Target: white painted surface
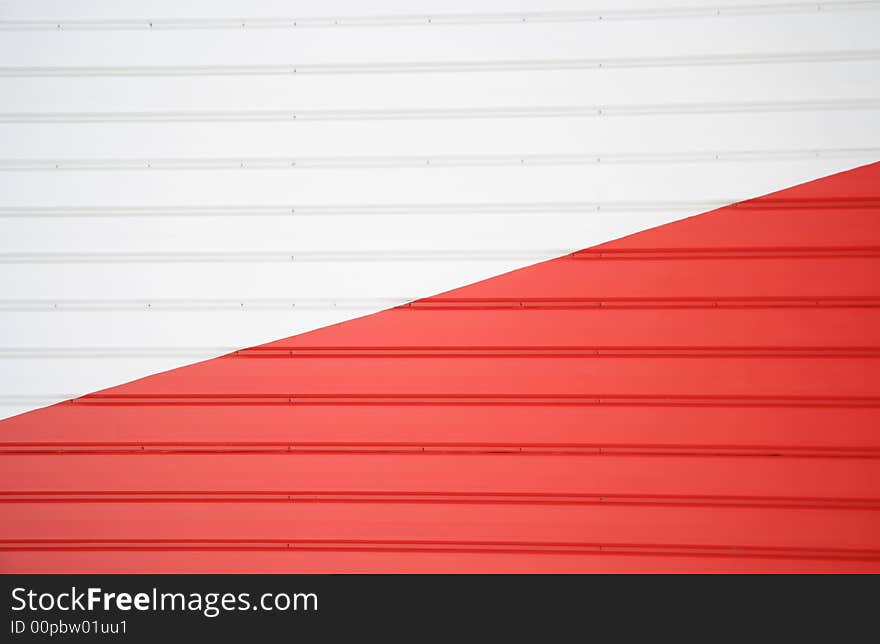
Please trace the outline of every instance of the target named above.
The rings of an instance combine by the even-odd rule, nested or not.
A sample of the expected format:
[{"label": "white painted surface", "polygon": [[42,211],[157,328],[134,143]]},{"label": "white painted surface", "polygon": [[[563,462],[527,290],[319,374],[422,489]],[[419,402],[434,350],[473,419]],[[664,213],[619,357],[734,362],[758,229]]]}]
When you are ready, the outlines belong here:
[{"label": "white painted surface", "polygon": [[[677,4],[614,2],[611,12],[600,2],[530,1],[224,2],[50,2],[44,0],[0,3],[0,367],[0,416],[6,416],[240,348],[284,337],[443,291],[566,252],[880,159],[880,3],[730,2]],[[469,109],[538,110],[561,106],[605,108],[602,115],[488,118],[235,122],[67,122],[71,114],[120,113],[278,112]],[[108,67],[122,67],[109,76],[63,76],[47,67]],[[264,73],[276,64],[326,72],[328,64],[346,66],[348,73]],[[138,75],[155,66],[190,67],[189,75]],[[60,122],[4,123],[14,113],[32,121],[47,113],[64,113]],[[218,66],[259,66],[243,75],[213,73]],[[526,69],[512,61],[550,61],[552,69]],[[420,63],[443,63],[439,68],[402,69]],[[478,69],[500,60],[511,69]],[[303,28],[283,27],[287,18],[298,18]]]}]

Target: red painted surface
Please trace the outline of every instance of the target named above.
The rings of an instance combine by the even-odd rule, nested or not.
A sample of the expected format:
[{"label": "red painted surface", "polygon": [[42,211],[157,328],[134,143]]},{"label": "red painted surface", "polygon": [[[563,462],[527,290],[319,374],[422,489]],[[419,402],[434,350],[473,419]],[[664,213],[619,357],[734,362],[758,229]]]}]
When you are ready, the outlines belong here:
[{"label": "red painted surface", "polygon": [[875,164],[648,231],[391,310],[141,380],[0,422],[0,571],[271,572],[880,572],[880,168]]}]

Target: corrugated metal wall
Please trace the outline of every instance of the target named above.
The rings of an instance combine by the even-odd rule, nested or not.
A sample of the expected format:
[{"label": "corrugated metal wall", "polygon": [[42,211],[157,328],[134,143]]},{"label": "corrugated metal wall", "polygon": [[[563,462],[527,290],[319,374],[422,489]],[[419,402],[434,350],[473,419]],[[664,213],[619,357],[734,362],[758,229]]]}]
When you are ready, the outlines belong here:
[{"label": "corrugated metal wall", "polygon": [[848,173],[679,222],[367,317],[147,378],[7,421],[2,448],[5,522],[0,563],[9,570],[327,571],[643,571],[880,572],[880,367],[880,163]]},{"label": "corrugated metal wall", "polygon": [[[121,16],[116,3],[20,3],[5,3],[0,14],[0,141],[0,406],[0,571],[879,571],[880,486],[878,420],[880,180],[876,162],[880,148],[879,2],[654,5],[553,2],[405,3],[388,0],[363,9],[359,3],[156,2]],[[742,201],[840,171],[847,172],[755,200]]]}]

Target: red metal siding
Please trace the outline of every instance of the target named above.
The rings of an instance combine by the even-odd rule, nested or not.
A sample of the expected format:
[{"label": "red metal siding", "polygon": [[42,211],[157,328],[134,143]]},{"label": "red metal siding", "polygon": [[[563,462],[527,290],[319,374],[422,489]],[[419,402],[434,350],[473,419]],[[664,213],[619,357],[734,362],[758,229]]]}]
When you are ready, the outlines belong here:
[{"label": "red metal siding", "polygon": [[683,571],[880,572],[880,195],[880,164],[875,164],[721,209],[374,315],[154,376],[0,422],[2,534],[0,569],[5,571],[632,572]]}]

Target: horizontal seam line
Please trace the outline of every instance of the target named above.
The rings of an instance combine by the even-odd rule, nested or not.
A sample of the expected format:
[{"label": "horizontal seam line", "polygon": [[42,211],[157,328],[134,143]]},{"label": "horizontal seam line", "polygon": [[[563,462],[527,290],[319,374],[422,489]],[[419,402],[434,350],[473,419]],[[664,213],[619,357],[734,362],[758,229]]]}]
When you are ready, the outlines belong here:
[{"label": "horizontal seam line", "polygon": [[130,205],[103,207],[88,206],[58,207],[47,206],[33,207],[0,207],[0,217],[109,217],[172,216],[176,217],[283,216],[401,216],[423,214],[532,214],[598,212],[619,212],[652,210],[670,208],[689,208],[711,210],[726,208],[755,211],[796,210],[871,210],[880,208],[880,197],[789,199],[759,199],[739,202],[729,197],[698,201],[647,201],[635,202],[617,201],[595,202],[463,203],[431,204],[380,204],[346,205],[341,204],[269,205],[240,204],[233,206],[217,205],[135,207]]},{"label": "horizontal seam line", "polygon": [[700,17],[729,17],[759,15],[784,15],[794,13],[815,13],[821,11],[854,11],[877,9],[877,3],[870,0],[843,2],[791,2],[780,4],[723,5],[702,8],[682,6],[581,11],[553,11],[441,13],[325,16],[321,17],[219,18],[135,19],[55,20],[0,20],[0,29],[12,31],[36,30],[165,29],[254,29],[358,27],[417,26],[427,25],[446,26],[473,24],[502,24],[563,22],[678,19]]},{"label": "horizontal seam line", "polygon": [[168,121],[217,121],[226,122],[359,120],[456,119],[507,118],[555,118],[682,114],[836,110],[880,109],[880,100],[868,99],[839,99],[766,102],[732,102],[704,103],[563,105],[526,107],[499,106],[493,107],[370,109],[357,110],[317,109],[201,111],[57,112],[0,112],[0,123],[33,122],[145,122]]},{"label": "horizontal seam line", "polygon": [[590,494],[510,493],[477,492],[471,493],[441,492],[360,492],[334,491],[311,492],[297,491],[176,491],[0,491],[0,503],[262,503],[368,503],[431,504],[544,505],[620,505],[688,507],[734,507],[791,509],[870,510],[880,509],[880,499],[791,497],[753,497],[714,495],[699,496],[595,493]]},{"label": "horizontal seam line", "polygon": [[365,63],[271,63],[244,65],[68,66],[0,66],[0,77],[51,77],[196,76],[301,75],[440,73],[464,73],[590,69],[594,70],[772,64],[794,64],[806,62],[834,62],[867,61],[880,58],[880,50],[848,50],[752,53],[738,54],[708,54],[688,56],[528,59],[410,61],[406,62],[380,61]]},{"label": "horizontal seam line", "polygon": [[760,347],[684,346],[650,347],[628,346],[540,346],[518,347],[466,346],[395,346],[331,347],[258,347],[243,349],[231,347],[90,347],[16,348],[0,347],[0,359],[89,358],[117,358],[209,355],[224,359],[274,359],[433,358],[596,358],[600,357],[619,358],[635,357],[716,358],[761,357],[855,358],[880,356],[880,347],[843,346],[835,347],[795,347],[773,346]]},{"label": "horizontal seam line", "polygon": [[198,170],[213,169],[228,170],[329,169],[388,168],[407,167],[423,169],[477,166],[532,166],[616,163],[635,164],[708,161],[737,162],[771,159],[806,159],[877,154],[880,148],[813,148],[797,150],[733,150],[651,153],[534,154],[530,153],[498,155],[427,155],[320,157],[190,157],[146,159],[121,157],[89,158],[0,158],[0,171],[44,171],[67,170],[97,171],[138,170]]},{"label": "horizontal seam line", "polygon": [[96,264],[127,263],[309,263],[332,262],[404,262],[427,261],[495,261],[533,259],[576,260],[597,262],[604,261],[704,261],[732,259],[742,260],[787,259],[839,259],[856,258],[875,259],[880,257],[880,247],[845,248],[841,247],[817,247],[808,249],[739,249],[708,251],[698,250],[619,251],[615,250],[581,251],[571,252],[565,249],[453,250],[400,251],[396,250],[356,251],[272,251],[202,252],[198,251],[162,252],[35,252],[0,253],[0,264],[92,263]]},{"label": "horizontal seam line", "polygon": [[880,558],[880,551],[863,549],[833,549],[736,545],[655,544],[551,542],[518,542],[387,540],[308,540],[286,539],[256,540],[237,539],[221,540],[179,540],[163,539],[141,540],[51,540],[45,539],[11,540],[0,540],[0,550],[26,549],[31,550],[141,550],[266,550],[303,551],[325,550],[460,552],[521,552],[551,554],[646,554],[676,556],[720,556],[773,558],[874,560]]},{"label": "horizontal seam line", "polygon": [[290,393],[206,394],[92,394],[82,397],[66,395],[44,396],[28,396],[22,395],[0,396],[0,404],[6,404],[61,400],[58,404],[74,406],[218,406],[241,405],[264,406],[268,405],[337,406],[542,406],[609,406],[760,407],[880,407],[880,396],[848,396],[826,397],[814,396],[678,395],[568,394],[443,394],[310,394]]},{"label": "horizontal seam line", "polygon": [[391,455],[464,456],[468,455],[553,456],[594,456],[613,457],[644,456],[667,457],[672,456],[762,458],[828,458],[873,459],[880,458],[880,449],[838,448],[807,448],[779,446],[755,447],[682,445],[678,446],[608,446],[604,445],[586,446],[562,446],[552,447],[492,445],[456,446],[417,445],[413,446],[399,445],[373,446],[357,445],[343,446],[294,444],[273,448],[246,446],[187,447],[177,446],[152,446],[145,444],[127,447],[74,447],[69,445],[37,447],[24,447],[0,443],[0,456],[72,456],[93,455],[124,456],[132,455],[141,456],[183,455],[208,456],[219,454],[231,454],[243,456],[314,455]]},{"label": "horizontal seam line", "polygon": [[828,296],[818,295],[798,297],[749,297],[631,298],[481,298],[434,298],[419,300],[407,297],[391,298],[356,299],[245,300],[164,300],[160,299],[122,300],[0,300],[0,311],[34,311],[63,312],[117,310],[170,312],[183,311],[234,310],[238,311],[259,310],[390,309],[406,311],[469,310],[583,310],[684,309],[863,308],[880,307],[880,296]]}]

